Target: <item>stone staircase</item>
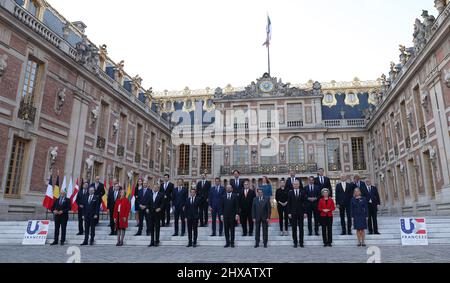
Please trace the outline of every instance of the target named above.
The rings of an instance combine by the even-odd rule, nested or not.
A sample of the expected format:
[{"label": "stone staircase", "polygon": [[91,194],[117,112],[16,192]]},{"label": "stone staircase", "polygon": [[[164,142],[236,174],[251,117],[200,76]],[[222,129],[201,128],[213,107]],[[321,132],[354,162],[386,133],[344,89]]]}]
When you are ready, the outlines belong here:
[{"label": "stone staircase", "polygon": [[[382,235],[367,235],[366,240],[366,244],[371,245],[386,246],[401,245],[399,222],[399,218],[389,217],[379,217],[379,231]],[[429,217],[427,221],[428,236],[430,245],[450,245],[450,217]],[[26,222],[0,222],[0,245],[21,245],[23,236],[26,228]],[[96,230],[95,245],[116,245],[116,236],[109,236],[108,220],[102,220]],[[279,228],[278,223],[272,223],[269,229],[269,246],[288,246],[292,245],[292,238],[290,232],[288,236],[279,236]],[[147,246],[150,241],[150,237],[146,236],[144,231],[144,236],[134,237],[137,230],[135,221],[130,221],[130,227],[127,231],[124,244],[128,246]],[[172,237],[173,231],[173,227],[161,227],[161,246],[185,246],[187,243],[187,236],[183,237]],[[199,228],[198,244],[202,246],[223,246],[225,242],[224,237],[210,237],[211,231],[211,227]],[[354,246],[356,243],[356,237],[354,232],[352,236],[341,236],[339,220],[335,219],[333,230],[333,244],[336,246]],[[66,245],[79,245],[83,240],[84,236],[77,236],[78,228],[76,221],[69,221],[67,229]],[[236,229],[236,246],[254,246],[254,237],[241,237],[242,231],[239,225]],[[321,236],[305,236],[305,246],[319,246],[323,245]],[[47,243],[51,243],[53,239],[54,226],[51,222]]]}]

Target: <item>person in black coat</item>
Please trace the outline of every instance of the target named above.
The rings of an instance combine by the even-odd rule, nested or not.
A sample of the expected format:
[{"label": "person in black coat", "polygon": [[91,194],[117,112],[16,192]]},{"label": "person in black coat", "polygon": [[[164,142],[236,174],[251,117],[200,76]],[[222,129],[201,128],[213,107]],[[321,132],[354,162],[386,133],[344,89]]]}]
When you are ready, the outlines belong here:
[{"label": "person in black coat", "polygon": [[117,235],[116,226],[114,222],[114,210],[116,201],[119,197],[119,193],[120,185],[116,178],[113,182],[113,187],[109,188],[107,198],[107,207],[109,211],[110,221],[110,227],[111,233],[110,231],[110,236],[115,235]]},{"label": "person in black coat", "polygon": [[[95,181],[95,182],[91,184],[95,189],[95,194],[98,198],[100,201],[98,202],[99,208],[98,208],[100,212],[100,208],[102,201],[102,199],[106,192],[105,190],[105,186],[104,184],[100,182],[100,176],[96,176]],[[99,222],[99,216],[95,221],[95,224],[96,226]]]},{"label": "person in black coat", "polygon": [[[84,200],[84,207],[83,211],[84,213],[83,217],[85,222],[85,237],[84,242],[80,245],[88,245],[88,241],[90,245],[94,245],[96,220],[99,218],[100,200],[95,194],[95,187],[91,186],[89,189],[89,194]],[[89,240],[90,235],[90,242]]]},{"label": "person in black coat", "polygon": [[146,232],[147,236],[150,236],[150,217],[147,211],[149,207],[151,199],[151,190],[148,186],[148,181],[144,181],[143,184],[143,188],[140,190],[137,202],[134,204],[139,207],[139,223],[138,230],[135,236],[142,236],[143,224],[145,218],[146,226]]},{"label": "person in black coat", "polygon": [[83,183],[81,191],[78,192],[75,201],[78,207],[78,229],[79,231],[77,235],[84,235],[84,222],[83,218],[84,212],[83,213],[84,207],[84,201],[87,197],[89,193],[89,181],[88,183],[87,181]]},{"label": "person in black coat", "polygon": [[331,180],[327,177],[324,174],[324,169],[322,168],[321,167],[318,171],[318,177],[315,178],[315,185],[319,186],[321,191],[324,189],[328,189],[330,193],[329,196],[331,198],[333,197],[332,193],[332,189]]},{"label": "person in black coat", "polygon": [[217,217],[219,220],[219,236],[221,237],[223,234],[223,223],[221,217],[220,219],[221,211],[220,213],[222,198],[225,193],[225,189],[221,184],[221,182],[220,178],[215,178],[215,184],[210,190],[209,197],[208,202],[209,200],[209,206],[211,210],[212,226],[212,232],[211,237],[215,237],[216,235]]},{"label": "person in black coat", "polygon": [[[343,175],[341,177],[341,183],[336,185],[336,202],[338,209],[339,207],[342,231],[341,235],[352,235],[351,228],[352,228],[351,207],[351,201],[353,197],[354,186],[353,183],[347,182],[349,176]],[[347,224],[345,218],[345,217],[347,217]]]},{"label": "person in black coat", "polygon": [[290,175],[287,179],[286,177],[286,183],[285,185],[288,190],[290,190],[294,189],[294,184],[295,180],[299,181],[300,185],[300,188],[304,187],[303,186],[302,181],[300,177],[296,177],[296,174],[294,170],[292,170],[290,171]]},{"label": "person in black coat", "polygon": [[162,212],[164,211],[165,199],[165,194],[159,191],[159,185],[155,184],[152,191],[150,195],[148,208],[146,210],[146,214],[149,215],[150,227],[151,242],[149,247],[158,247],[160,243],[160,232]]},{"label": "person in black coat", "polygon": [[[300,183],[298,180],[294,182],[294,189],[289,192],[288,199],[288,214],[292,224],[292,233],[294,245],[294,248],[297,248],[299,243],[301,248],[305,247],[304,246],[304,219],[307,215],[305,213],[305,203],[307,200],[307,195],[304,189],[300,187]],[[298,228],[300,236],[298,238],[297,232]]]},{"label": "person in black coat", "polygon": [[203,227],[207,227],[208,225],[208,202],[209,194],[211,187],[211,182],[207,181],[206,178],[206,174],[202,174],[202,180],[198,182],[196,186],[197,194],[201,199],[200,216],[200,226]]},{"label": "person in black coat", "polygon": [[359,175],[355,174],[357,175],[354,175],[354,179],[353,186],[354,188],[358,188],[360,189],[362,194],[365,194],[367,192],[367,188],[366,183],[361,180]]},{"label": "person in black coat", "polygon": [[186,200],[188,196],[188,192],[187,188],[183,187],[184,182],[183,179],[179,179],[176,188],[174,188],[172,196],[172,202],[174,209],[174,232],[173,237],[178,236],[179,234],[179,221],[181,217],[181,236],[182,238],[185,234],[186,228],[186,224],[184,214],[183,208],[184,208]]},{"label": "person in black coat", "polygon": [[66,197],[66,193],[64,190],[60,192],[60,197],[56,200],[54,202],[51,210],[54,215],[55,228],[54,237],[54,242],[50,245],[57,245],[58,243],[60,229],[61,231],[61,245],[64,245],[66,238],[66,231],[68,219],[68,214],[71,209],[70,199]]},{"label": "person in black coat", "polygon": [[197,247],[198,229],[198,223],[201,215],[202,201],[204,200],[197,196],[197,190],[193,188],[190,191],[190,195],[186,202],[184,209],[184,212],[187,224],[188,230],[188,238],[189,242],[187,247]]},{"label": "person in black coat", "polygon": [[222,198],[221,207],[220,212],[221,210],[221,218],[224,223],[226,243],[225,248],[231,247],[234,248],[235,246],[235,224],[239,218],[239,200],[237,195],[233,193],[233,189],[231,185],[227,185],[225,194]]},{"label": "person in black coat", "polygon": [[262,189],[257,189],[257,195],[253,200],[252,206],[252,210],[253,220],[256,226],[255,243],[255,248],[258,248],[260,243],[260,237],[261,225],[263,230],[263,240],[264,248],[267,248],[268,242],[268,229],[270,221],[271,215],[271,206],[269,197],[264,196]]},{"label": "person in black coat", "polygon": [[233,172],[234,178],[230,179],[229,184],[231,185],[233,189],[233,193],[239,195],[242,191],[244,188],[244,181],[241,177],[240,179],[240,172],[237,170],[236,170]]},{"label": "person in black coat", "polygon": [[244,181],[244,188],[242,192],[239,196],[240,217],[240,221],[242,226],[243,232],[243,236],[253,236],[253,230],[254,226],[252,214],[252,209],[253,201],[257,194],[251,188],[249,181]]},{"label": "person in black coat", "polygon": [[381,203],[379,193],[377,187],[372,185],[371,181],[370,179],[366,179],[366,190],[362,192],[368,203],[368,226],[369,234],[374,234],[379,235],[377,220],[378,207]]},{"label": "person in black coat", "polygon": [[287,189],[285,183],[284,179],[279,182],[280,187],[276,192],[275,199],[277,203],[277,207],[279,219],[280,231],[280,236],[287,236],[288,234],[289,219],[287,210],[288,200],[289,189]]},{"label": "person in black coat", "polygon": [[314,217],[314,232],[316,236],[319,236],[319,219],[318,202],[321,197],[321,191],[320,186],[315,185],[315,178],[311,176],[308,180],[308,185],[304,187],[307,195],[307,200],[305,204],[306,214],[307,212],[308,228],[309,236],[312,236],[313,231],[312,228],[312,220]]},{"label": "person in black coat", "polygon": [[170,180],[170,176],[169,174],[165,174],[159,190],[164,196],[164,211],[162,212],[161,219],[161,225],[162,227],[169,226],[170,224],[171,203],[172,199],[173,191],[175,186],[174,185]]}]

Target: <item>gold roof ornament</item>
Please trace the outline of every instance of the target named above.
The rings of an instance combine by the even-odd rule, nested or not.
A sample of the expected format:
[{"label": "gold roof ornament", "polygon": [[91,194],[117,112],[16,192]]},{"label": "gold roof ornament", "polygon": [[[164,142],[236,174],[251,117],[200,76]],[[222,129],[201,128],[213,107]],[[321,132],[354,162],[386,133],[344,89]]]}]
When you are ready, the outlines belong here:
[{"label": "gold roof ornament", "polygon": [[332,92],[326,92],[324,96],[322,102],[323,105],[330,108],[337,105],[337,103],[336,94]]},{"label": "gold roof ornament", "polygon": [[357,105],[359,105],[359,100],[358,96],[357,91],[350,91],[346,94],[345,95],[345,99],[344,101],[346,105],[353,107]]}]

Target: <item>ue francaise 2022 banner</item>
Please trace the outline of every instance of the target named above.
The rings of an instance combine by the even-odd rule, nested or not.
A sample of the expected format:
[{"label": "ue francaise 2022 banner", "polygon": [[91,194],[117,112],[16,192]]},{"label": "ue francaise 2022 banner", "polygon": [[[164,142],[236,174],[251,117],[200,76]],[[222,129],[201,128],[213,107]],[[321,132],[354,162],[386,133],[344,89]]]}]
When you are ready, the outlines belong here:
[{"label": "ue francaise 2022 banner", "polygon": [[428,245],[428,231],[426,225],[426,218],[400,218],[400,225],[402,245],[405,246],[424,246]]}]

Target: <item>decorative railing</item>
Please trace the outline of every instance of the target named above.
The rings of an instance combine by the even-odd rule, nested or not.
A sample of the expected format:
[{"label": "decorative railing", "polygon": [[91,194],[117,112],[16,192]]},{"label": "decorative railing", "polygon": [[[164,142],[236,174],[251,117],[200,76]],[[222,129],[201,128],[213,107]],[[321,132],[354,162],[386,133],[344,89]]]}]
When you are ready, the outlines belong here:
[{"label": "decorative railing", "polygon": [[364,128],[366,125],[366,120],[362,119],[351,119],[349,120],[324,120],[324,123],[325,127],[330,128],[352,128],[350,127]]},{"label": "decorative railing", "polygon": [[423,140],[425,140],[427,137],[427,130],[425,125],[421,127],[420,126],[419,131],[420,139]]},{"label": "decorative railing", "polygon": [[34,123],[37,109],[33,106],[31,102],[25,102],[23,99],[20,103],[18,114],[18,118],[20,119]]},{"label": "decorative railing", "polygon": [[341,163],[329,163],[328,166],[328,170],[332,172],[340,171],[342,170]]},{"label": "decorative railing", "polygon": [[125,147],[121,145],[118,145],[117,150],[117,154],[119,157],[123,157],[125,152]]},{"label": "decorative railing", "polygon": [[103,149],[101,150],[105,149],[106,145],[106,139],[104,137],[98,136],[97,139],[96,147],[99,149]]},{"label": "decorative railing", "polygon": [[177,172],[179,176],[185,176],[189,175],[189,169],[183,168],[178,168]]},{"label": "decorative railing", "polygon": [[281,164],[255,165],[256,166],[249,165],[225,166],[221,166],[221,175],[232,175],[234,170],[238,170],[241,174],[245,175],[260,174],[276,175],[281,174],[288,174],[292,170],[299,174],[310,174],[317,173],[319,167],[314,162],[310,164],[289,164],[285,165]]},{"label": "decorative railing", "polygon": [[359,171],[367,170],[367,167],[365,163],[354,163],[354,170]]},{"label": "decorative railing", "polygon": [[287,127],[290,128],[296,128],[303,127],[304,125],[303,121],[288,121],[287,123]]},{"label": "decorative railing", "polygon": [[234,129],[236,130],[245,129],[249,129],[249,124],[247,123],[234,123]]},{"label": "decorative railing", "polygon": [[261,122],[260,124],[260,128],[265,129],[270,129],[275,128],[275,122]]},{"label": "decorative railing", "polygon": [[212,170],[211,167],[201,167],[200,169],[200,173],[203,174],[212,174]]}]

